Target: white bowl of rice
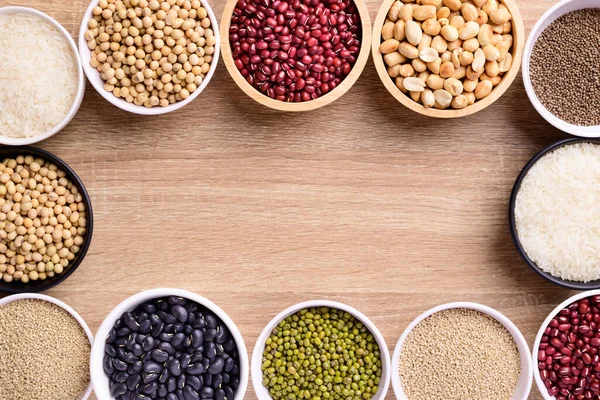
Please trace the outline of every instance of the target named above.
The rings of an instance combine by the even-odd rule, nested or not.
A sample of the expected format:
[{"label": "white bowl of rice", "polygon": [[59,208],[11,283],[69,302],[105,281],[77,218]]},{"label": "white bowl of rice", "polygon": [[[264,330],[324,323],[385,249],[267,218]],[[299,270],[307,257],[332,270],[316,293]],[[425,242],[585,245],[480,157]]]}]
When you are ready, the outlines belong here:
[{"label": "white bowl of rice", "polygon": [[23,7],[1,7],[0,12],[0,75],[0,144],[9,145],[28,145],[47,139],[63,129],[72,120],[79,108],[83,99],[85,87],[85,81],[81,63],[75,43],[68,31],[54,19],[35,9]]}]

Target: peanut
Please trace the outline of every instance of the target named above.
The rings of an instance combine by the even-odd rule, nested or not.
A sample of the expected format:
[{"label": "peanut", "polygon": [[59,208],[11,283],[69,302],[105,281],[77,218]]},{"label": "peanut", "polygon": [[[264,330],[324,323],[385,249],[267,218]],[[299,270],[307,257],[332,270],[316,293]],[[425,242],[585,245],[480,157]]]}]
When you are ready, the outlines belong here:
[{"label": "peanut", "polygon": [[468,3],[463,3],[461,8],[461,12],[464,19],[466,22],[475,21],[478,17],[478,11],[476,7],[472,4]]},{"label": "peanut", "polygon": [[457,109],[461,109],[466,108],[469,104],[467,97],[463,95],[459,95],[452,100],[451,104],[452,108]]},{"label": "peanut", "polygon": [[478,16],[475,22],[477,22],[480,26],[488,23],[489,19],[488,15],[482,10],[478,10]]},{"label": "peanut", "polygon": [[390,21],[384,24],[382,28],[382,37],[385,41],[386,40],[394,38],[394,22]]},{"label": "peanut", "polygon": [[396,87],[402,91],[404,93],[408,92],[407,91],[403,84],[404,78],[402,77],[397,77],[395,81]]},{"label": "peanut", "polygon": [[441,34],[445,40],[450,42],[458,39],[459,37],[459,33],[456,27],[455,27],[451,25],[446,25],[441,28]]},{"label": "peanut", "polygon": [[414,102],[418,102],[420,99],[421,92],[408,91],[411,98]]},{"label": "peanut", "polygon": [[443,78],[448,78],[452,76],[454,74],[455,70],[454,66],[451,61],[447,61],[443,63],[442,64],[440,68],[440,76]]},{"label": "peanut", "polygon": [[466,92],[462,95],[465,96],[467,98],[469,106],[475,103],[476,99],[475,94],[472,92]]},{"label": "peanut", "polygon": [[463,42],[463,46],[462,46],[464,50],[469,51],[473,53],[480,47],[480,43],[478,42],[477,38],[473,38],[467,40]]},{"label": "peanut", "polygon": [[407,58],[396,51],[385,55],[384,56],[383,58],[385,63],[389,66],[393,66],[399,64],[407,62]]},{"label": "peanut", "polygon": [[441,107],[445,108],[449,107],[452,101],[453,97],[448,91],[441,89],[439,89],[434,91],[434,97],[436,101]]},{"label": "peanut", "polygon": [[441,58],[439,56],[437,59],[432,62],[428,62],[427,65],[430,71],[434,74],[439,74],[442,62]]},{"label": "peanut", "polygon": [[462,4],[461,0],[443,0],[443,4],[453,11],[459,11],[462,5]]},{"label": "peanut", "polygon": [[431,46],[432,38],[430,35],[423,33],[422,38],[418,46],[417,47],[419,51],[420,51]]},{"label": "peanut", "polygon": [[405,38],[405,21],[402,20],[398,20],[394,26],[394,28],[393,35],[395,39],[399,41],[403,41]]},{"label": "peanut", "polygon": [[464,78],[466,75],[466,67],[462,66],[457,67],[459,68],[455,68],[455,71],[451,78],[454,78],[459,79],[459,80]]},{"label": "peanut", "polygon": [[481,48],[479,48],[475,51],[474,55],[474,59],[472,65],[472,69],[476,72],[478,73],[483,72],[486,59],[485,54]]},{"label": "peanut", "polygon": [[484,46],[482,50],[484,51],[485,57],[487,61],[494,61],[498,60],[500,56],[500,52],[499,51],[494,45],[490,44],[489,44],[485,46]]},{"label": "peanut", "polygon": [[397,50],[403,55],[408,58],[410,59],[414,59],[418,57],[419,55],[419,50],[414,46],[409,43],[405,42],[404,42],[399,45],[399,46]]},{"label": "peanut", "polygon": [[441,89],[444,87],[444,83],[445,79],[441,78],[440,76],[435,74],[431,74],[427,79],[427,86],[433,90],[436,90]]},{"label": "peanut", "polygon": [[492,21],[493,22],[498,25],[501,25],[507,22],[511,19],[511,15],[509,11],[507,9],[503,8],[499,8],[491,12],[489,16]]},{"label": "peanut", "polygon": [[488,80],[483,80],[485,81],[480,81],[475,90],[475,96],[477,100],[482,99],[488,96],[491,92],[493,88],[493,83]]},{"label": "peanut", "polygon": [[434,49],[430,47],[424,49],[420,51],[419,56],[420,59],[425,62],[428,63],[435,61],[439,56],[439,53]]},{"label": "peanut", "polygon": [[448,42],[441,36],[437,36],[432,39],[431,47],[433,48],[440,54],[444,53],[448,48]]},{"label": "peanut", "polygon": [[466,79],[463,83],[463,87],[464,91],[469,92],[474,92],[476,88],[479,81],[478,80],[474,80]]},{"label": "peanut", "polygon": [[393,3],[388,12],[388,17],[392,22],[396,22],[399,18],[399,14],[400,10],[404,7],[404,3],[402,3],[402,2],[398,0]]},{"label": "peanut", "polygon": [[442,7],[437,10],[437,15],[435,16],[439,19],[438,20],[445,18],[446,20],[450,15],[451,11],[449,8],[444,6],[445,7]]},{"label": "peanut", "polygon": [[459,14],[450,17],[449,21],[450,25],[451,25],[458,29],[463,26],[466,22],[463,17]]},{"label": "peanut", "polygon": [[419,73],[423,72],[427,70],[427,66],[425,62],[420,59],[417,58],[412,61],[411,64],[415,71]]},{"label": "peanut", "polygon": [[422,38],[423,34],[421,27],[415,22],[411,20],[406,22],[405,32],[406,38],[409,43],[415,46],[419,44]]},{"label": "peanut", "polygon": [[479,42],[482,46],[487,46],[485,45],[491,44],[493,36],[492,26],[485,24],[480,27],[479,32],[477,38]]},{"label": "peanut", "polygon": [[452,96],[457,96],[463,93],[463,85],[461,81],[455,78],[449,77],[451,78],[446,79],[444,83],[444,89],[449,92]]},{"label": "peanut", "polygon": [[403,65],[399,64],[392,66],[387,69],[387,72],[390,77],[395,78],[401,75],[401,71],[403,67]]},{"label": "peanut", "polygon": [[489,16],[490,15],[492,11],[494,11],[498,9],[498,1],[496,0],[487,0],[487,1],[482,7],[483,11]]},{"label": "peanut", "polygon": [[388,54],[394,52],[399,49],[400,43],[398,40],[394,39],[389,39],[380,44],[379,51],[383,54]]},{"label": "peanut", "polygon": [[459,59],[460,65],[466,67],[472,64],[474,56],[472,52],[466,51],[464,51],[459,54]]},{"label": "peanut", "polygon": [[440,23],[436,20],[436,19],[432,18],[427,20],[422,23],[422,28],[424,32],[432,36],[436,36],[440,33],[441,27]]},{"label": "peanut", "polygon": [[406,22],[413,19],[413,5],[411,4],[407,4],[399,10],[399,19],[400,19]]},{"label": "peanut", "polygon": [[499,62],[499,72],[502,73],[509,71],[511,67],[512,63],[512,55],[508,52],[505,57],[500,61]]},{"label": "peanut", "polygon": [[406,77],[403,82],[404,87],[409,91],[414,92],[423,92],[425,89],[426,85],[427,84],[420,79],[415,77]]},{"label": "peanut", "polygon": [[487,75],[491,77],[495,77],[499,75],[500,71],[499,70],[499,65],[497,61],[487,61],[485,65],[485,72]]},{"label": "peanut", "polygon": [[402,64],[400,71],[400,75],[406,78],[409,77],[411,77],[415,75],[415,71],[412,65],[410,64],[404,64],[403,66]]},{"label": "peanut", "polygon": [[448,43],[448,49],[449,51],[453,51],[462,47],[463,41],[459,39]]},{"label": "peanut", "polygon": [[435,6],[431,5],[420,5],[422,6],[417,6],[413,7],[413,18],[419,21],[424,21],[428,19],[430,19],[436,16],[436,12],[437,10]]},{"label": "peanut", "polygon": [[480,26],[475,22],[473,21],[469,22],[460,27],[459,31],[458,29],[459,34],[459,38],[462,40],[467,40],[473,38],[474,38],[478,35]]},{"label": "peanut", "polygon": [[430,89],[425,89],[421,94],[421,101],[424,107],[426,108],[430,108],[434,105],[435,101],[435,97],[433,93]]}]

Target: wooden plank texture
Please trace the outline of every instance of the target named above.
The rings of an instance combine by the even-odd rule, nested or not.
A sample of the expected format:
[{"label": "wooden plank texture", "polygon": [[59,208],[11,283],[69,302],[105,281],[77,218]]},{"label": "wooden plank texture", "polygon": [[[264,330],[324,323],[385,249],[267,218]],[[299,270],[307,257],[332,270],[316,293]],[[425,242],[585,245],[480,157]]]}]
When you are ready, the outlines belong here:
[{"label": "wooden plank texture", "polygon": [[[421,312],[440,303],[462,300],[480,302],[498,309],[515,322],[531,344],[546,314],[572,293],[542,280],[520,260],[509,238],[507,209],[510,190],[520,169],[539,149],[566,136],[543,121],[530,104],[519,76],[501,100],[478,114],[453,121],[426,119],[404,108],[384,89],[370,60],[360,79],[346,95],[328,107],[304,114],[285,114],[268,109],[252,101],[235,85],[221,62],[212,81],[196,101],[176,113],[158,117],[139,117],[122,112],[102,99],[89,84],[80,112],[64,131],[40,145],[61,157],[77,171],[91,194],[96,222],[92,246],[80,269],[59,287],[46,293],[72,304],[95,332],[104,317],[123,299],[142,290],[166,286],[184,288],[206,296],[220,305],[238,323],[250,352],[263,326],[279,311],[299,301],[321,298],[342,301],[359,309],[373,320],[385,337],[391,351],[404,328]],[[32,6],[53,16],[76,37],[87,0],[0,0],[0,5]],[[534,23],[557,0],[517,0],[528,33]],[[226,0],[211,1],[219,19]],[[373,20],[380,1],[367,2]],[[250,385],[246,399],[256,398]],[[534,388],[530,399],[541,399]]]}]

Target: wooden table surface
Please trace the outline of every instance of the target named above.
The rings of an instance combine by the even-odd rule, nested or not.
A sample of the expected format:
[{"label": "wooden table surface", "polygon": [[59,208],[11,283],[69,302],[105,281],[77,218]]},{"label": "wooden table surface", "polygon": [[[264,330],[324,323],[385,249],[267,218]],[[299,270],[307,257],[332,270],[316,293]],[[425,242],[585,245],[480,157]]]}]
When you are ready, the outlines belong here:
[{"label": "wooden table surface", "polygon": [[[370,62],[353,88],[333,105],[305,114],[284,114],[264,108],[241,92],[220,62],[213,80],[195,102],[175,113],[157,117],[138,117],[117,109],[101,98],[89,84],[79,114],[62,132],[39,145],[67,161],[85,182],[93,202],[95,226],[91,248],[80,268],[59,287],[47,292],[73,306],[95,332],[106,315],[124,298],[149,288],[174,287],[194,291],[218,303],[239,325],[250,354],[259,333],[275,314],[294,303],[321,298],[344,302],[364,312],[379,327],[391,351],[403,330],[417,315],[438,304],[455,301],[481,302],[504,313],[519,327],[531,345],[547,313],[573,293],[542,280],[519,258],[509,236],[508,203],[513,182],[526,161],[545,146],[567,136],[547,124],[531,106],[519,75],[507,93],[495,104],[475,115],[456,120],[425,119],[403,107],[385,90]],[[76,37],[88,0],[0,0],[0,5],[32,6],[53,16]],[[538,18],[558,0],[517,0],[528,32]],[[219,20],[226,0],[210,1]],[[381,1],[367,1],[373,21]],[[250,384],[245,398],[257,399]],[[541,399],[534,385],[530,399]]]}]

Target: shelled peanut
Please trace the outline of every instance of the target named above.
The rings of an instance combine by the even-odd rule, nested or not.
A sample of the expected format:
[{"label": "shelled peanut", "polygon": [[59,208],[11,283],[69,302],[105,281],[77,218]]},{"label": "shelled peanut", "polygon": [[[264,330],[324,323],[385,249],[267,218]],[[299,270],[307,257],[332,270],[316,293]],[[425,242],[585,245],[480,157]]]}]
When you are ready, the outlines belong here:
[{"label": "shelled peanut", "polygon": [[499,83],[512,64],[512,16],[505,4],[500,0],[396,0],[389,9],[381,34],[382,40],[379,50],[387,67],[388,75],[394,80],[397,87],[415,101],[427,108],[451,109],[462,109],[488,96]]}]

